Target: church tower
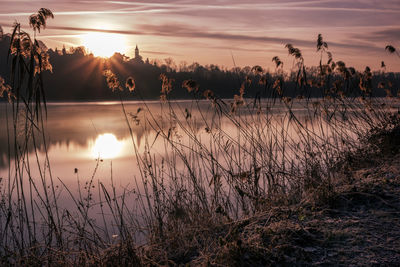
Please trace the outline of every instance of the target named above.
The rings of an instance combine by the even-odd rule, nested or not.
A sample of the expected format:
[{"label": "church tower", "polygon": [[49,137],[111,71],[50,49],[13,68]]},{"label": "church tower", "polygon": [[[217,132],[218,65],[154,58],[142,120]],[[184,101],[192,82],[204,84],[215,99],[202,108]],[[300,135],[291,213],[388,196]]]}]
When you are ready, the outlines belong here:
[{"label": "church tower", "polygon": [[135,52],[135,56],[134,61],[138,63],[144,63],[142,57],[141,55],[140,57],[139,50],[139,49],[137,45],[136,44]]},{"label": "church tower", "polygon": [[136,44],[135,53],[135,58],[138,59],[140,57],[139,52],[138,46]]}]

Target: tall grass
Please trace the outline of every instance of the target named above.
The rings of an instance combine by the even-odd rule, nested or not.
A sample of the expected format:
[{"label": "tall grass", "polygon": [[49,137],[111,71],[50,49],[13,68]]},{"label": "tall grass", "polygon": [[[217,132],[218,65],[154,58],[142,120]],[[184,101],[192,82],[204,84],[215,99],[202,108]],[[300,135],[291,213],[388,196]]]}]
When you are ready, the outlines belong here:
[{"label": "tall grass", "polygon": [[[168,252],[207,244],[209,229],[267,210],[273,206],[305,202],[316,203],[322,199],[329,199],[334,190],[337,162],[348,160],[349,153],[359,150],[363,144],[361,140],[379,125],[391,120],[398,110],[399,99],[390,95],[384,99],[372,98],[371,70],[367,67],[363,73],[347,67],[344,62],[334,62],[327,43],[318,35],[317,48],[320,58],[319,73],[313,76],[307,74],[302,52],[291,44],[286,45],[288,52],[295,60],[290,76],[282,71],[283,62],[276,56],[272,60],[277,65],[274,75],[267,74],[259,65],[253,68],[254,75],[239,83],[232,99],[221,99],[213,91],[204,89],[193,80],[186,80],[181,86],[193,94],[193,100],[186,105],[168,98],[174,81],[165,74],[161,75],[160,114],[156,114],[145,100],[135,113],[129,113],[121,98],[121,109],[132,139],[132,149],[140,175],[136,180],[136,203],[127,203],[127,191],[117,194],[112,170],[110,175],[111,187],[95,180],[98,164],[86,185],[81,185],[79,170],[75,170],[79,191],[75,194],[60,180],[54,178],[47,150],[45,129],[46,105],[41,74],[45,70],[51,70],[46,52],[41,50],[39,42],[15,24],[11,40],[9,58],[12,70],[10,86],[1,80],[2,93],[6,92],[10,102],[12,114],[12,128],[8,129],[9,153],[9,175],[2,188],[0,210],[0,262],[7,264],[108,264],[140,263],[134,245],[145,242],[149,245],[168,244],[166,251],[160,251],[158,260],[168,262]],[[35,33],[45,26],[46,19],[52,17],[50,10],[43,9],[31,16],[30,23]],[[132,128],[135,123],[145,131],[144,152],[138,148]],[[118,91],[123,89],[116,75],[107,69],[104,74],[111,89]],[[246,90],[256,82],[261,84],[263,88],[254,99],[246,99]],[[74,205],[65,209],[60,206],[59,191],[66,190]],[[287,97],[285,83],[296,82],[296,98]],[[129,77],[125,86],[135,94],[135,81]],[[320,90],[323,98],[309,98],[310,90]],[[99,209],[102,221],[95,221],[92,216]],[[39,143],[45,152],[45,159],[39,157]],[[38,178],[32,175],[33,169],[38,170]],[[157,133],[154,138],[149,135],[150,130]],[[153,146],[155,142],[161,145],[156,150]]]}]

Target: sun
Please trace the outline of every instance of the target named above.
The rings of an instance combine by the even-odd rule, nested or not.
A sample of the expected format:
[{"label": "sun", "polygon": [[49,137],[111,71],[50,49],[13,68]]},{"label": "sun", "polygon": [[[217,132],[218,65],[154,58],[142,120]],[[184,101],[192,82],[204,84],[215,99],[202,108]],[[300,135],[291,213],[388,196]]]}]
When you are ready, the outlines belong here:
[{"label": "sun", "polygon": [[122,54],[126,54],[127,47],[126,43],[125,36],[120,34],[105,33],[97,32],[92,32],[80,36],[82,45],[86,47],[88,51],[99,57],[111,57],[116,51]]},{"label": "sun", "polygon": [[123,146],[123,142],[118,140],[115,135],[114,135],[110,133],[106,133],[98,136],[92,148],[92,156],[95,158],[110,159],[115,158],[120,155]]}]

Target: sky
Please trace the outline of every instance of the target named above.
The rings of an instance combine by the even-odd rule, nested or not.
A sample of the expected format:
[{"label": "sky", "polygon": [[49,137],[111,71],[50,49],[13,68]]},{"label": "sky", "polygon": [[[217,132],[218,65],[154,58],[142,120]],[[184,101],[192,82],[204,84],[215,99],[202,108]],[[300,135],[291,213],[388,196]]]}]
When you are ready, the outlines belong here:
[{"label": "sky", "polygon": [[285,68],[293,67],[293,60],[288,54],[284,46],[288,42],[301,49],[307,66],[318,65],[319,55],[316,51],[316,38],[321,33],[336,61],[342,60],[348,65],[360,70],[368,66],[375,70],[380,70],[381,61],[385,61],[388,71],[400,71],[400,58],[389,54],[384,49],[389,43],[400,50],[400,0],[394,0],[318,0],[293,1],[289,0],[253,0],[247,1],[229,0],[141,0],[137,1],[65,0],[50,1],[0,0],[0,24],[5,32],[9,32],[14,21],[20,22],[25,29],[29,31],[28,16],[42,7],[48,8],[54,13],[55,19],[47,21],[48,27],[37,36],[50,47],[90,45],[84,36],[95,39],[103,33],[110,37],[103,46],[118,48],[123,39],[123,53],[130,57],[134,56],[134,48],[138,44],[142,58],[159,59],[172,58],[178,63],[184,61],[188,63],[215,64],[228,67],[261,65],[267,69],[275,70],[271,58],[278,55],[284,63]]}]

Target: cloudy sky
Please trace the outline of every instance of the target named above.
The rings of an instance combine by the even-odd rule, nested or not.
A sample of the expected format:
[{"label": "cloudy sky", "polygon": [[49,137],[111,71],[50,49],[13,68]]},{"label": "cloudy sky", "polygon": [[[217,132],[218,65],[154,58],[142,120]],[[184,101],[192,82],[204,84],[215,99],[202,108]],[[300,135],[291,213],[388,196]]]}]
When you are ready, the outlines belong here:
[{"label": "cloudy sky", "polygon": [[24,0],[0,0],[0,22],[5,32],[9,31],[13,22],[18,21],[28,30],[28,16],[43,6],[53,11],[56,19],[48,21],[48,28],[40,33],[39,38],[45,42],[49,47],[76,46],[84,44],[82,36],[91,32],[104,32],[111,36],[124,36],[126,55],[132,56],[137,43],[144,58],[161,59],[172,57],[177,61],[196,62],[203,64],[217,64],[231,67],[235,64],[241,66],[257,64],[273,70],[272,56],[279,56],[286,66],[292,66],[292,61],[283,45],[291,43],[303,51],[306,65],[316,65],[320,58],[316,51],[316,40],[318,33],[322,34],[336,61],[341,60],[358,69],[364,69],[367,65],[378,71],[381,61],[385,61],[388,71],[400,71],[400,58],[386,53],[384,48],[388,43],[400,49],[400,0],[337,0],[302,1],[282,0],[251,0],[247,1],[231,0],[165,0],[115,1],[85,0],[30,1]]}]

